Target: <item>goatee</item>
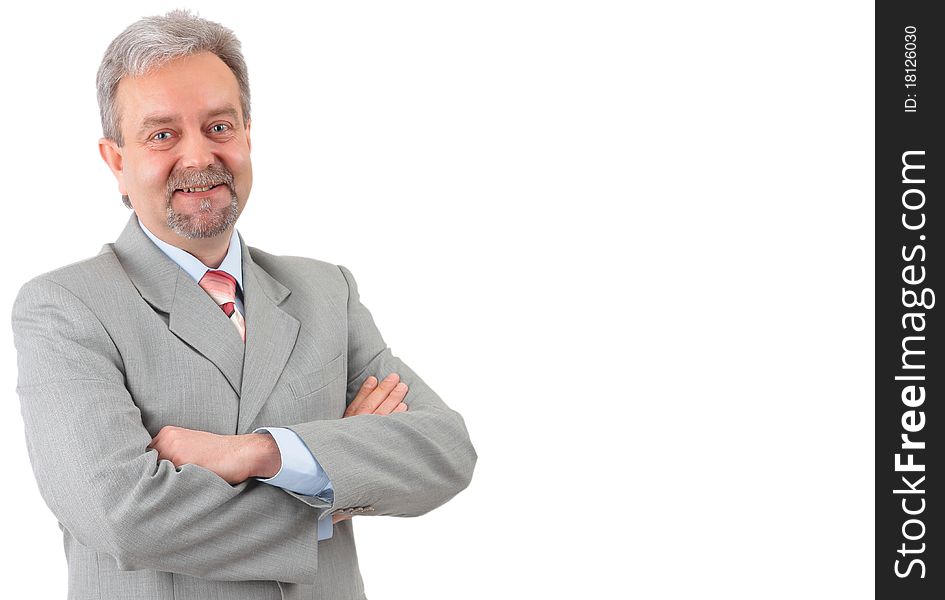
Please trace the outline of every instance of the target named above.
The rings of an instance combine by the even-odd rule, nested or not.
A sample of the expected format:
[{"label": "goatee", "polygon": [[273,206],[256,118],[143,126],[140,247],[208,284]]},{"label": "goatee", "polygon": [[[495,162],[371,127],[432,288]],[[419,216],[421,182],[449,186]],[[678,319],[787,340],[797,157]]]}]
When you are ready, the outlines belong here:
[{"label": "goatee", "polygon": [[[166,201],[166,212],[168,228],[186,239],[198,239],[215,237],[223,233],[236,222],[239,214],[239,201],[234,188],[233,174],[223,165],[211,165],[203,171],[181,170],[174,170],[168,178]],[[214,210],[210,199],[204,199],[195,214],[180,214],[174,210],[172,202],[173,195],[176,191],[188,188],[212,187],[225,184],[231,193],[231,200],[228,206]]]}]

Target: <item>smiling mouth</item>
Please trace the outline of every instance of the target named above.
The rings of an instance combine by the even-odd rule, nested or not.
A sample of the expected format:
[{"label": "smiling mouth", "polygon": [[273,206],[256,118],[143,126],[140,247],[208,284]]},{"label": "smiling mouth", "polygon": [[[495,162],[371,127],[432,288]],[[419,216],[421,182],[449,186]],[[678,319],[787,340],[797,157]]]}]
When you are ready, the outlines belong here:
[{"label": "smiling mouth", "polygon": [[225,184],[220,183],[212,186],[198,187],[179,188],[175,190],[175,192],[190,193],[200,193],[207,192],[220,186]]}]

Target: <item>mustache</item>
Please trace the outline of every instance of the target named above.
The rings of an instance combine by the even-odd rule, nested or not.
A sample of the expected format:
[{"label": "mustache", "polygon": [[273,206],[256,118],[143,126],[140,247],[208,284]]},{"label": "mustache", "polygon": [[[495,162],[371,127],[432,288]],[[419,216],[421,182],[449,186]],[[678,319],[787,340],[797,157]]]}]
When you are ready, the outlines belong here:
[{"label": "mustache", "polygon": [[176,169],[169,174],[167,185],[167,197],[170,198],[174,192],[180,189],[189,188],[210,187],[223,184],[233,189],[234,176],[231,171],[224,166],[212,164],[203,170],[198,171],[190,169]]}]

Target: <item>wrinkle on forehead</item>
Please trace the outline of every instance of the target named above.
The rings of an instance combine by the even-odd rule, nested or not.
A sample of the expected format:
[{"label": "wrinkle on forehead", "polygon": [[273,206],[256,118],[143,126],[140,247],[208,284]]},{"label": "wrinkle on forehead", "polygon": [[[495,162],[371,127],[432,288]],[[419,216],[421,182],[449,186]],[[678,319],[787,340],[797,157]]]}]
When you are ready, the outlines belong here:
[{"label": "wrinkle on forehead", "polygon": [[138,132],[146,127],[145,121],[151,120],[151,125],[165,125],[171,123],[169,119],[189,117],[195,114],[206,118],[215,114],[226,114],[232,116],[235,123],[245,126],[241,121],[240,96],[239,84],[229,67],[217,55],[210,53],[200,53],[172,60],[143,75],[121,79],[116,97],[116,108],[129,133]]}]

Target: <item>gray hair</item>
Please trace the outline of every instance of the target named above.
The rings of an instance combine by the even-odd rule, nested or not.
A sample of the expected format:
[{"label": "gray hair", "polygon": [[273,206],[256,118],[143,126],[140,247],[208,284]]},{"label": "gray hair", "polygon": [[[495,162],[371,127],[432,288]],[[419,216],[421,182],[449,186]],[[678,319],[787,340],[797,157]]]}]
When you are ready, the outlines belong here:
[{"label": "gray hair", "polygon": [[211,52],[220,58],[232,71],[239,85],[241,107],[245,126],[250,117],[250,92],[247,67],[241,52],[240,42],[231,30],[219,24],[191,14],[185,10],[173,10],[162,16],[145,17],[129,26],[111,42],[104,55],[96,79],[98,101],[104,137],[113,140],[120,146],[124,145],[120,127],[120,116],[116,103],[117,90],[121,79],[127,76],[139,76],[174,59],[203,52]]}]

